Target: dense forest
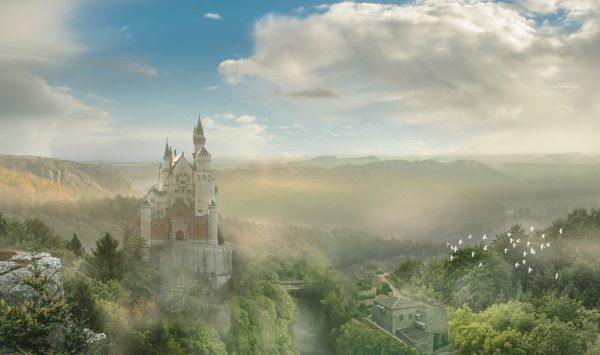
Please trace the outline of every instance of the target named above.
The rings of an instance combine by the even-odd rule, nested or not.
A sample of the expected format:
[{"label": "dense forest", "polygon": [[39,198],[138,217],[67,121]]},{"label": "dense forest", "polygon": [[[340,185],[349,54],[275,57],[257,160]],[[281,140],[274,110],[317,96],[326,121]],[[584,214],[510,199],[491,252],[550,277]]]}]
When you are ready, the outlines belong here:
[{"label": "dense forest", "polygon": [[[56,299],[46,297],[42,303],[29,305],[20,311],[2,304],[2,340],[38,337],[51,329],[47,327],[24,327],[33,320],[38,323],[60,318],[108,335],[109,353],[154,354],[167,353],[226,354],[295,353],[289,329],[295,318],[295,302],[279,285],[279,280],[300,279],[312,286],[300,295],[318,303],[327,321],[329,347],[337,354],[412,354],[413,350],[393,341],[359,321],[369,310],[357,305],[355,274],[368,265],[390,271],[388,280],[414,296],[427,298],[447,307],[450,346],[459,354],[597,354],[600,350],[600,265],[597,259],[600,234],[600,210],[575,209],[563,218],[555,219],[548,227],[531,231],[528,224],[516,224],[490,237],[489,245],[470,243],[452,254],[457,258],[451,261],[446,243],[457,244],[458,237],[438,236],[436,241],[419,241],[384,238],[357,229],[275,223],[258,223],[235,217],[220,218],[222,237],[235,245],[234,276],[220,302],[215,302],[199,291],[202,286],[193,280],[176,292],[164,293],[169,281],[148,260],[139,240],[135,238],[139,203],[137,198],[116,196],[102,199],[44,202],[33,204],[5,203],[0,221],[0,248],[49,252],[61,258],[64,295]],[[500,172],[476,163],[461,163],[446,171],[444,180],[464,185],[463,168],[478,170],[493,182],[509,173],[511,184],[519,181],[519,171],[538,169],[538,180],[547,185],[559,180],[547,180],[548,168],[503,164]],[[551,247],[527,259],[531,272],[526,267],[514,268],[522,258],[504,251],[510,247],[510,238],[535,243],[550,243]],[[68,352],[77,348],[86,335],[72,332],[73,343],[12,344],[34,352]],[[361,166],[340,166],[329,170],[318,170],[323,182],[342,171],[352,181],[379,179],[386,175],[361,176]],[[378,162],[378,170],[418,169],[417,174],[451,167],[447,165]],[[509,219],[504,213],[500,224],[540,220],[527,210],[515,210]],[[282,179],[299,166],[281,167]],[[265,203],[273,202],[272,195],[267,194]],[[588,181],[584,171],[580,181]]]}]

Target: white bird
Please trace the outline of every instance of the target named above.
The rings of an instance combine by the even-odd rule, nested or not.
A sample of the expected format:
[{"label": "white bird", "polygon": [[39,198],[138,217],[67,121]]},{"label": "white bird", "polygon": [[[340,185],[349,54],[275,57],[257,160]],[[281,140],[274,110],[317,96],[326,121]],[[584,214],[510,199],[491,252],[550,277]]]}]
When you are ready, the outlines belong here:
[{"label": "white bird", "polygon": [[446,244],[447,244],[447,247],[451,247],[451,245],[448,241]]},{"label": "white bird", "polygon": [[483,240],[487,240],[488,238],[487,239],[487,234],[484,234],[482,237]]},{"label": "white bird", "polygon": [[547,244],[546,242],[546,247],[550,247],[551,246],[549,241]]},{"label": "white bird", "polygon": [[506,254],[508,250],[508,248],[504,248],[504,253]]},{"label": "white bird", "polygon": [[519,263],[515,263],[515,268],[518,268],[520,264]]},{"label": "white bird", "polygon": [[533,232],[535,231],[535,227],[531,226],[530,227],[530,231]]},{"label": "white bird", "polygon": [[559,276],[558,271],[555,275],[555,279],[558,279],[558,274]]},{"label": "white bird", "polygon": [[513,238],[510,238],[510,243],[512,244],[514,242]]},{"label": "white bird", "polygon": [[513,248],[516,248],[516,244],[514,243],[512,244]]},{"label": "white bird", "polygon": [[528,267],[528,273],[531,273],[533,270],[531,267]]},{"label": "white bird", "polygon": [[489,250],[488,249],[488,245],[485,245],[483,249],[485,251]]},{"label": "white bird", "polygon": [[542,239],[545,239],[545,234],[543,234],[541,235]]},{"label": "white bird", "polygon": [[451,263],[456,257],[454,257],[451,253],[450,258]]},{"label": "white bird", "polygon": [[473,252],[472,250],[471,257],[473,258],[475,254],[474,250]]},{"label": "white bird", "polygon": [[466,238],[471,239],[472,239],[472,235],[470,235]]},{"label": "white bird", "polygon": [[510,237],[512,237],[512,233],[508,232],[507,231],[507,236]]},{"label": "white bird", "polygon": [[559,234],[562,235],[563,233],[563,231],[562,226],[559,230]]},{"label": "white bird", "polygon": [[531,241],[527,241],[527,246],[528,248],[531,244]]},{"label": "white bird", "polygon": [[545,246],[544,243],[541,243],[540,248],[540,250],[543,250]]},{"label": "white bird", "polygon": [[520,238],[519,240],[518,238],[516,241],[517,244],[521,242]]},{"label": "white bird", "polygon": [[463,240],[461,239],[460,238],[458,244],[461,245],[463,244]]},{"label": "white bird", "polygon": [[523,251],[523,257],[526,257],[528,255],[527,251]]},{"label": "white bird", "polygon": [[522,261],[523,266],[524,265],[528,264],[527,263],[527,262],[524,258]]},{"label": "white bird", "polygon": [[484,266],[483,265],[480,261],[479,266],[480,267]]},{"label": "white bird", "polygon": [[536,250],[534,248],[530,248],[530,253],[531,255],[535,255],[536,254]]}]

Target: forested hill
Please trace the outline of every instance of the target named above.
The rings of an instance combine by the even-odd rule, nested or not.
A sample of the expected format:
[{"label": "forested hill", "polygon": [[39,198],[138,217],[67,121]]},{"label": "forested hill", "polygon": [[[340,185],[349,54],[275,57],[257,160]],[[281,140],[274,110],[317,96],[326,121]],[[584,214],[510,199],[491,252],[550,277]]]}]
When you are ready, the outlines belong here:
[{"label": "forested hill", "polygon": [[95,198],[122,195],[131,195],[133,192],[130,184],[120,172],[110,165],[102,164],[83,163],[43,157],[0,155],[0,194],[3,198],[2,202],[7,203],[14,201],[21,203],[31,203],[58,200],[71,200],[83,198]]}]

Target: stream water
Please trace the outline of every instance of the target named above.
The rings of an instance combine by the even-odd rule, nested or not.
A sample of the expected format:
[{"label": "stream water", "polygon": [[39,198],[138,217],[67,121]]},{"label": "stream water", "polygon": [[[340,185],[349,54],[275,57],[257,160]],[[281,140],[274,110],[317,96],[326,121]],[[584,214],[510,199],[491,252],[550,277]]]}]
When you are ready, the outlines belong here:
[{"label": "stream water", "polygon": [[297,307],[296,314],[296,320],[292,327],[292,332],[294,347],[301,355],[330,355],[334,353],[328,347],[327,341],[328,331],[325,316],[320,306],[317,302],[301,298],[295,298]]}]

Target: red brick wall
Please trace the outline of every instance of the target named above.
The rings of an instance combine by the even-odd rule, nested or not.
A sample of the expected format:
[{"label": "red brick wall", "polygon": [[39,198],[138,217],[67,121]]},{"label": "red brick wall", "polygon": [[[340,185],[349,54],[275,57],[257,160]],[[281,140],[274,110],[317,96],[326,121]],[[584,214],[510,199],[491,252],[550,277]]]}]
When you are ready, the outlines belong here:
[{"label": "red brick wall", "polygon": [[167,231],[169,227],[169,224],[167,218],[153,217],[151,221],[151,239],[154,240],[166,240],[167,238]]}]

